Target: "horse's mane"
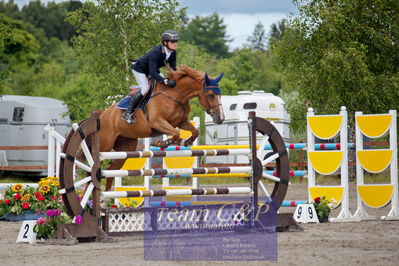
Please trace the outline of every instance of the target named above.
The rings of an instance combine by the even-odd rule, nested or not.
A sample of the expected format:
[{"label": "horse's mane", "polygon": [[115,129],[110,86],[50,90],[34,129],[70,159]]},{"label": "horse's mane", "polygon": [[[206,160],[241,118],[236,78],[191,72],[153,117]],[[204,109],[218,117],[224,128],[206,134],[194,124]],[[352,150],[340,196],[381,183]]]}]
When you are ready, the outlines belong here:
[{"label": "horse's mane", "polygon": [[205,73],[197,70],[193,69],[186,65],[180,65],[178,69],[176,71],[170,72],[169,71],[168,77],[173,79],[177,81],[181,79],[186,76],[188,76],[197,81],[201,83],[205,82],[204,81]]}]

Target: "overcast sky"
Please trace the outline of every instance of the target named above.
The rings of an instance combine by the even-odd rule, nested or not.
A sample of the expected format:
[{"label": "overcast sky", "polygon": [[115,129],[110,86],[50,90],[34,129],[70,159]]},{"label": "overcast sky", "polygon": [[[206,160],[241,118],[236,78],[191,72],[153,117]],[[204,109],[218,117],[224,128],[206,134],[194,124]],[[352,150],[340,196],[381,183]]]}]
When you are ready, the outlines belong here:
[{"label": "overcast sky", "polygon": [[[290,13],[297,13],[297,9],[291,2],[291,0],[179,0],[181,7],[188,7],[187,13],[190,17],[211,15],[212,13],[217,12],[223,19],[227,27],[227,33],[233,40],[229,45],[231,49],[242,47],[247,41],[247,39],[253,32],[255,25],[260,21],[264,26],[268,34],[271,24],[276,22],[285,17]],[[28,3],[28,0],[16,0],[15,2],[21,5]],[[56,0],[56,2],[61,2],[61,0]],[[40,2],[48,2],[43,0]]]},{"label": "overcast sky", "polygon": [[230,44],[231,49],[238,48],[247,42],[247,38],[253,33],[255,25],[259,22],[263,24],[267,33],[268,33],[272,23],[275,23],[281,19],[287,17],[290,12],[295,14],[297,11],[296,7],[291,2],[291,0],[179,0],[182,7],[188,7],[187,12],[189,16],[200,16],[209,15],[216,12],[223,18],[224,22],[227,26],[227,33],[233,40]]}]

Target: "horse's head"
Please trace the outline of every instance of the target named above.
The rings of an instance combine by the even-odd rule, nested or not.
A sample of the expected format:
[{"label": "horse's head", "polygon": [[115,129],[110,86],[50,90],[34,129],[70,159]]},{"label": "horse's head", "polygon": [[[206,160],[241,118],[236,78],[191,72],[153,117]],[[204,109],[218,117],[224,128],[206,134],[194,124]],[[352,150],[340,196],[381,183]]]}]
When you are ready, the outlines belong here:
[{"label": "horse's head", "polygon": [[223,123],[224,119],[225,119],[222,107],[221,100],[221,91],[218,84],[223,77],[223,73],[215,79],[209,78],[207,74],[205,74],[204,89],[203,93],[200,96],[200,104],[204,107],[206,111],[212,118],[215,123],[219,124]]}]

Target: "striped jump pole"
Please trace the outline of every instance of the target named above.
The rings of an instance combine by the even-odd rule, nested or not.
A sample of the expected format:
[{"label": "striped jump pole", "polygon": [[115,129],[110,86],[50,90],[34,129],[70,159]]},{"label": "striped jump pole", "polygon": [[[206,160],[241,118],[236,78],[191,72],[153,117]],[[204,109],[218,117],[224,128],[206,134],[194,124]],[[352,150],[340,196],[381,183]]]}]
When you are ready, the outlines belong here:
[{"label": "striped jump pole", "polygon": [[[241,202],[221,201],[151,201],[150,204],[151,207],[183,207],[201,205],[209,205],[226,204],[235,203],[239,203]],[[295,207],[299,204],[306,204],[306,201],[283,201],[281,207]]]},{"label": "striped jump pole", "polygon": [[[246,173],[218,173],[216,174],[207,174],[191,175],[187,174],[179,175],[154,175],[153,178],[189,178],[193,177],[202,178],[221,178],[225,177],[229,178],[240,177],[249,177],[250,175]],[[307,175],[307,171],[303,170],[291,170],[293,171],[289,171],[289,176],[303,177]],[[265,174],[270,175],[277,177],[277,171],[269,170],[267,170],[262,172]],[[277,182],[280,182],[280,179],[271,179]]]},{"label": "striped jump pole", "polygon": [[249,166],[243,166],[241,167],[220,167],[198,168],[186,168],[178,169],[180,168],[172,169],[153,169],[131,170],[101,170],[102,177],[110,177],[119,176],[123,177],[130,176],[147,176],[170,175],[183,175],[206,174],[229,173],[248,173],[248,174],[252,172],[252,168]]},{"label": "striped jump pole", "polygon": [[282,205],[280,206],[285,207],[295,207],[299,204],[305,204],[308,202],[306,201],[283,201]]},{"label": "striped jump pole", "polygon": [[[249,166],[244,166],[242,167],[218,167],[200,168],[196,168],[156,169],[129,170],[101,170],[102,177],[111,177],[118,176],[122,177],[133,176],[151,176],[155,178],[171,177],[180,178],[195,175],[200,175],[198,177],[203,174],[211,176],[216,174],[247,174],[249,177],[252,172],[252,168]],[[284,182],[280,178],[275,176],[271,174],[263,173],[262,177],[272,180],[276,182]]]},{"label": "striped jump pole", "polygon": [[248,187],[230,187],[228,188],[210,188],[188,189],[181,189],[159,190],[135,191],[109,191],[101,192],[101,196],[105,198],[119,198],[140,197],[160,197],[165,196],[188,195],[218,195],[225,194],[223,195],[232,194],[245,194],[252,195],[252,190]]},{"label": "striped jump pole", "polygon": [[[153,147],[153,146],[150,147],[150,151],[172,151],[195,150],[204,150],[235,149],[249,149],[249,145],[200,145],[196,146],[192,146],[188,147],[182,146],[170,146],[166,148]],[[315,150],[340,150],[342,144],[338,143],[317,143],[313,145]],[[288,149],[295,150],[307,149],[307,143],[285,143],[285,147]],[[269,144],[265,144],[263,150],[272,150],[272,146]],[[355,143],[348,143],[348,148],[355,148]],[[257,145],[258,150],[260,145]]]},{"label": "striped jump pole", "polygon": [[167,157],[182,157],[205,156],[215,156],[238,155],[247,155],[250,153],[250,149],[220,149],[218,150],[211,149],[207,150],[189,150],[155,151],[145,151],[123,152],[100,152],[100,160],[111,159],[118,159],[139,158],[144,158]]}]

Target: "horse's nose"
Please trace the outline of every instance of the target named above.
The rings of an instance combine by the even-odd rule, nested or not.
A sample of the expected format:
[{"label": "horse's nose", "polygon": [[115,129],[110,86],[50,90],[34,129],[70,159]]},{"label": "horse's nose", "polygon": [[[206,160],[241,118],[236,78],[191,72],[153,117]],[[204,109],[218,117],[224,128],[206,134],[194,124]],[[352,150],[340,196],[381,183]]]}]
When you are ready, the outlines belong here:
[{"label": "horse's nose", "polygon": [[222,124],[224,120],[225,119],[222,119],[218,117],[216,123],[218,124]]}]

